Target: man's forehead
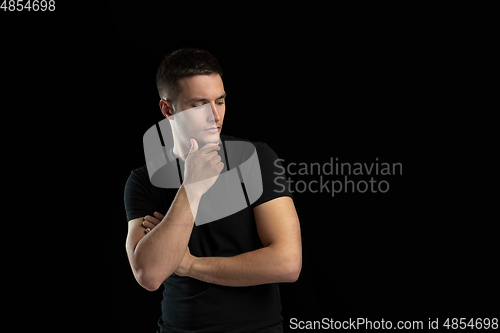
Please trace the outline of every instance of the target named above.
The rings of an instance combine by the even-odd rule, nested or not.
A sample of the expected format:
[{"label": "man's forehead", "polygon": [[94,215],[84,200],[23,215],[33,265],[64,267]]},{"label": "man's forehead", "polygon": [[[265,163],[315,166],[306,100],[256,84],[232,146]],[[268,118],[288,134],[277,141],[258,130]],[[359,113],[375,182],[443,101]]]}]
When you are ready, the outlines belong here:
[{"label": "man's forehead", "polygon": [[219,74],[213,74],[209,75],[197,75],[186,77],[179,79],[179,84],[182,88],[193,89],[205,89],[215,87],[223,87],[222,79]]},{"label": "man's forehead", "polygon": [[218,74],[214,75],[199,75],[182,79],[179,81],[181,89],[178,97],[182,100],[187,102],[190,101],[209,100],[223,98],[225,97],[225,93],[223,84],[222,80]]}]

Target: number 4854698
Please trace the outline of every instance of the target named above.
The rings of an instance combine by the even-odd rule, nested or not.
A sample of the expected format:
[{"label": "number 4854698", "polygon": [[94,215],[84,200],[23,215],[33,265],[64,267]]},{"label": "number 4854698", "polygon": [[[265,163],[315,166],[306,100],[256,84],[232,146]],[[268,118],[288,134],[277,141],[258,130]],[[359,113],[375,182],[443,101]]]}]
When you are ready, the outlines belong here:
[{"label": "number 4854698", "polygon": [[4,0],[1,5],[0,8],[6,11],[47,11],[45,10],[51,11],[55,11],[55,0],[49,0],[51,1],[43,0],[32,0],[34,1],[29,0],[25,1],[21,0]]}]

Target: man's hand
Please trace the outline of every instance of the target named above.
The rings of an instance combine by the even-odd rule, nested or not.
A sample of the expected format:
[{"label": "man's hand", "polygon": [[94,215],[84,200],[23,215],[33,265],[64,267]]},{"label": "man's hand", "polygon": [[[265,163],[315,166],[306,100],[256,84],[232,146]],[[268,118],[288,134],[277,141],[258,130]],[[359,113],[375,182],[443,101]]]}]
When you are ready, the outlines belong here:
[{"label": "man's hand", "polygon": [[145,229],[145,234],[147,234],[148,233],[162,221],[164,217],[165,216],[159,213],[160,212],[155,212],[153,215],[155,216],[150,216],[148,215],[144,217],[143,223],[142,223]]},{"label": "man's hand", "polygon": [[[190,254],[189,247],[187,247],[183,259],[178,267],[174,273],[180,276],[187,276],[192,262],[197,258]],[[156,212],[151,216],[147,215],[144,219],[143,224],[146,234],[148,233],[153,229],[163,220],[164,216],[158,212]]]},{"label": "man's hand", "polygon": [[218,152],[220,148],[216,143],[207,143],[203,148],[199,149],[197,141],[193,138],[191,141],[191,147],[188,155],[185,161],[185,177],[184,184],[188,193],[191,193],[200,196],[207,192],[217,179],[224,166],[224,165],[221,161],[221,157]]}]

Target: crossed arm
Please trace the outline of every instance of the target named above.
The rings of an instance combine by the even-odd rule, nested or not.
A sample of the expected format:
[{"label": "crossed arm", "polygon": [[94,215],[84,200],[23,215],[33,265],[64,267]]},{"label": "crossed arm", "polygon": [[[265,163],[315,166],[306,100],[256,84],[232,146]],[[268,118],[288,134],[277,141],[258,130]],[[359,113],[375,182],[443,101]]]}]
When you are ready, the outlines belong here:
[{"label": "crossed arm", "polygon": [[[206,282],[228,286],[247,286],[278,282],[292,282],[296,281],[300,273],[302,262],[300,227],[293,201],[290,197],[280,197],[260,205],[254,208],[254,214],[258,233],[264,247],[256,250],[231,257],[194,257],[186,246],[182,258],[174,270],[177,275],[190,277]],[[136,234],[139,229],[144,238],[152,236],[155,230],[165,224],[165,217],[158,213],[153,214],[156,215],[129,221],[129,230],[133,228]],[[168,275],[160,277],[152,287],[147,287],[148,290],[156,290]],[[127,244],[129,259],[131,259],[130,247],[137,248]],[[133,266],[134,275],[137,276]],[[140,238],[137,243],[142,242]]]}]

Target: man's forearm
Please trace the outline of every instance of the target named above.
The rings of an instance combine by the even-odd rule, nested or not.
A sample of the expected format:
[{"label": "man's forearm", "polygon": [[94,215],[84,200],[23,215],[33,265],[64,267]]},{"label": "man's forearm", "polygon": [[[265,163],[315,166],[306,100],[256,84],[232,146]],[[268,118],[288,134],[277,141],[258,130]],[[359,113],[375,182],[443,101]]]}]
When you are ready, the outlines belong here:
[{"label": "man's forearm", "polygon": [[200,197],[187,194],[183,186],[179,190],[169,210],[163,219],[158,225],[139,241],[134,251],[134,267],[137,273],[148,285],[153,286],[151,289],[157,288],[163,281],[175,271],[182,259],[186,250],[194,224],[194,218],[193,214],[196,215]]},{"label": "man's forearm", "polygon": [[191,264],[186,275],[199,280],[211,283],[228,286],[248,286],[279,282],[292,282],[296,281],[300,272],[301,264],[301,260],[300,256],[286,253],[284,249],[270,245],[266,247],[232,257],[205,257],[195,258]]}]

